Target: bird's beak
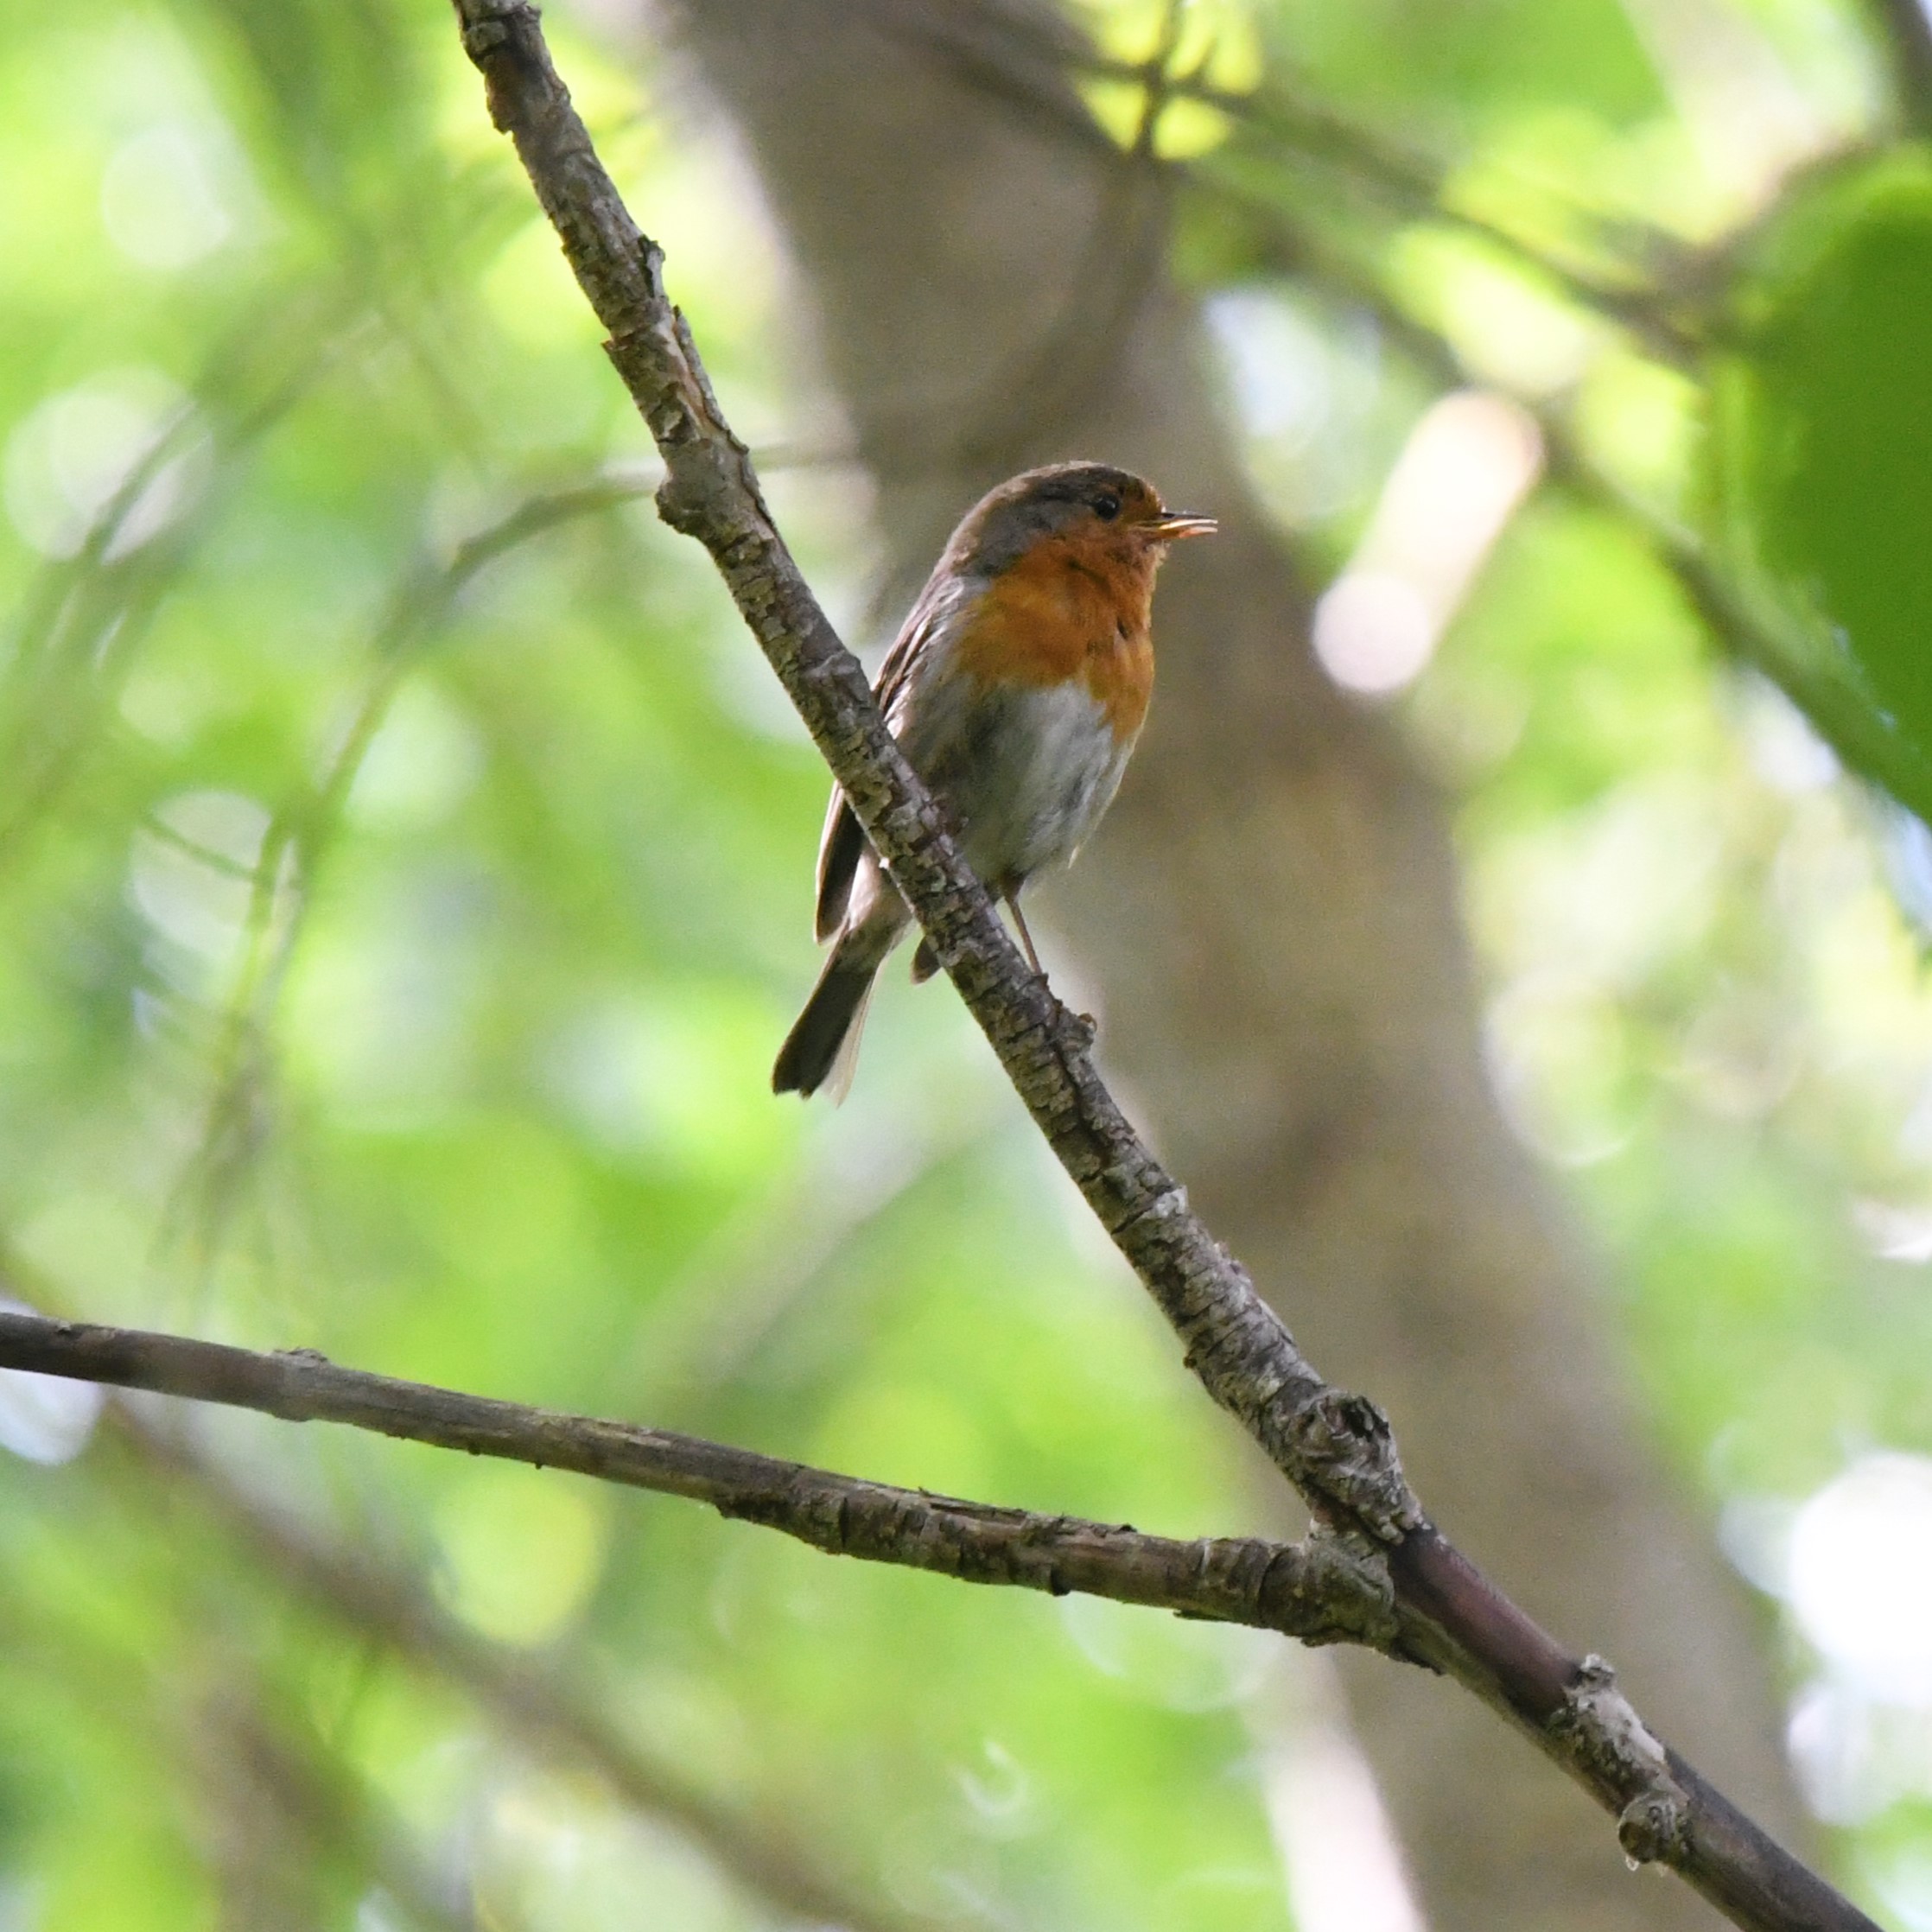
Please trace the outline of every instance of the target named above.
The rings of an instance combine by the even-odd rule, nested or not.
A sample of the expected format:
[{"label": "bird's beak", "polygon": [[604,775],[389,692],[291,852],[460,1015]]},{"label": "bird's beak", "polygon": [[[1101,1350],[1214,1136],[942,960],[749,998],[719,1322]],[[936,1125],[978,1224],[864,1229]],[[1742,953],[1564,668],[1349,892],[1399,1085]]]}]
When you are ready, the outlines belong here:
[{"label": "bird's beak", "polygon": [[1166,542],[1214,534],[1218,527],[1217,520],[1211,517],[1189,513],[1164,512],[1144,526],[1148,535],[1160,541]]}]

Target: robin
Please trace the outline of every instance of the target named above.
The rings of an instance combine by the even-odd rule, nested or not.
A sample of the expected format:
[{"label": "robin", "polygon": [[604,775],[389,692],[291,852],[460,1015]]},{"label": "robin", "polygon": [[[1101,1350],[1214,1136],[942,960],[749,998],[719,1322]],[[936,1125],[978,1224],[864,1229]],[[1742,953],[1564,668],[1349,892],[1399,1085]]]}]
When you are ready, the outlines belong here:
[{"label": "robin", "polygon": [[[1156,572],[1172,541],[1213,532],[1212,518],[1167,512],[1155,490],[1138,475],[1105,465],[1075,461],[1029,471],[992,489],[960,522],[883,663],[874,692],[893,737],[950,817],[964,857],[990,891],[1010,908],[1030,963],[1042,970],[1019,906],[1020,890],[1037,872],[1070,861],[1111,803],[1146,715],[1154,673],[1149,615]],[[773,1068],[773,1090],[810,1096],[823,1085],[841,1099],[849,1085],[874,977],[912,920],[841,791],[834,788],[818,854],[816,932],[832,951]],[[912,964],[915,984],[931,977],[938,963],[923,941]]]}]

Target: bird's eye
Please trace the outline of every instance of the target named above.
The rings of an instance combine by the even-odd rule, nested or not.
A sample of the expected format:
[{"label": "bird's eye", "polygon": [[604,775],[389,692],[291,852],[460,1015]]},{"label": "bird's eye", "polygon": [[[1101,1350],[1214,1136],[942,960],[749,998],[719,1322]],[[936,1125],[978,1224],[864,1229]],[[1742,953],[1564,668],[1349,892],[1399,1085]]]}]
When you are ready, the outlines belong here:
[{"label": "bird's eye", "polygon": [[1122,501],[1119,496],[1111,493],[1104,493],[1093,499],[1093,507],[1096,514],[1103,520],[1111,521],[1117,518],[1122,509]]}]

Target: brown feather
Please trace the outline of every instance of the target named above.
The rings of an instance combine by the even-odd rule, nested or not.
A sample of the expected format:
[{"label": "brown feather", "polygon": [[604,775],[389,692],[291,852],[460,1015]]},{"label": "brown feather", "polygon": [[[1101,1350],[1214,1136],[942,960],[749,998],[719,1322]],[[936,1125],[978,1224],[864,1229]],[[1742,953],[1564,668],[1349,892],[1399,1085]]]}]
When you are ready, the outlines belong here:
[{"label": "brown feather", "polygon": [[829,804],[817,862],[817,893],[815,914],[815,937],[822,944],[829,939],[843,921],[857,865],[866,846],[864,833],[842,791],[835,786]]},{"label": "brown feather", "polygon": [[[829,802],[817,860],[815,936],[821,944],[831,937],[843,921],[857,865],[867,847],[864,833],[842,792],[835,785]],[[909,613],[881,664],[873,689],[877,703],[896,733],[901,721],[897,714],[918,662],[950,608],[956,582],[934,575]]]}]

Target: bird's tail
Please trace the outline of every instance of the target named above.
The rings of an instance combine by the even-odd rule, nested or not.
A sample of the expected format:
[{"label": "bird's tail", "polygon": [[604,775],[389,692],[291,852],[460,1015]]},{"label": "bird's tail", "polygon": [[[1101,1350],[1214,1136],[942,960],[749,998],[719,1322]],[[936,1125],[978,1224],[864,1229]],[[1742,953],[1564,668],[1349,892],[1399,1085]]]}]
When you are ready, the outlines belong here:
[{"label": "bird's tail", "polygon": [[781,1048],[773,1068],[772,1087],[775,1093],[795,1091],[806,1097],[824,1087],[836,1104],[845,1097],[855,1071],[863,1025],[880,960],[859,963],[843,945],[835,948],[802,1012]]}]

